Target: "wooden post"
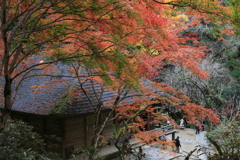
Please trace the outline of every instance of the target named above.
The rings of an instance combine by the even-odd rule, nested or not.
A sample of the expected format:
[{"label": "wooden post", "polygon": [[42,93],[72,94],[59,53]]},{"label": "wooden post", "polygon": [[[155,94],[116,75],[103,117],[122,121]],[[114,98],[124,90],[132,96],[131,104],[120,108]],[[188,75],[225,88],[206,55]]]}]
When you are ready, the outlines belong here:
[{"label": "wooden post", "polygon": [[85,114],[84,119],[84,125],[83,123],[84,127],[84,147],[87,147],[88,143],[87,140],[88,142],[88,126],[87,122],[88,124],[87,120],[87,116]]},{"label": "wooden post", "polygon": [[[65,148],[66,134],[66,130],[65,126],[66,128],[66,123],[67,119],[64,119],[62,125],[62,136],[61,134],[62,138],[61,150],[61,154],[64,159],[65,157],[66,159]],[[49,122],[47,120],[49,119],[44,119],[44,124],[46,127],[46,123]],[[45,126],[44,131],[46,134],[46,128]]]},{"label": "wooden post", "polygon": [[173,132],[172,135],[172,140],[175,140],[175,132]]},{"label": "wooden post", "polygon": [[[41,132],[44,136],[46,133],[46,126],[47,122],[46,118],[43,118],[42,123],[42,128]],[[64,129],[64,125],[63,123],[63,127]],[[63,130],[63,132],[64,132],[64,131]]]}]

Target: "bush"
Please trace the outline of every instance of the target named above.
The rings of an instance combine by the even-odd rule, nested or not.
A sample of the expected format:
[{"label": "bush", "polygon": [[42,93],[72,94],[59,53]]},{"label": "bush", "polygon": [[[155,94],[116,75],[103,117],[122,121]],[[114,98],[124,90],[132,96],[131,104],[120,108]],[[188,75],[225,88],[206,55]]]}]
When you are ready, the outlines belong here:
[{"label": "bush", "polygon": [[0,134],[0,160],[49,160],[53,159],[49,157],[57,156],[55,154],[51,153],[47,153],[45,149],[45,145],[44,141],[40,136],[40,135],[35,132],[33,132],[33,127],[26,124],[26,123],[19,121],[8,121],[5,127]]},{"label": "bush", "polygon": [[217,153],[209,158],[211,160],[239,160],[240,154],[240,126],[239,128],[240,122],[238,121],[234,121],[234,122],[222,124],[212,131],[206,134],[209,141],[213,144],[216,149]]}]

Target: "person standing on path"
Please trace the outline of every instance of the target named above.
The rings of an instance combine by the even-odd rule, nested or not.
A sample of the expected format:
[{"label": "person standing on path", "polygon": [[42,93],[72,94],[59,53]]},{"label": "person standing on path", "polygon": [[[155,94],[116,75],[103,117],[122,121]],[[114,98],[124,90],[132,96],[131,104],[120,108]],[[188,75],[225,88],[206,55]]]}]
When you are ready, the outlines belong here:
[{"label": "person standing on path", "polygon": [[181,144],[180,143],[179,136],[177,136],[177,138],[175,140],[176,152],[179,153],[180,151]]},{"label": "person standing on path", "polygon": [[196,134],[199,134],[200,129],[198,125],[196,123],[195,127],[196,131]]},{"label": "person standing on path", "polygon": [[184,127],[184,119],[181,119],[180,122],[180,127]]},{"label": "person standing on path", "polygon": [[167,121],[167,126],[169,126],[170,125],[170,121],[168,119]]}]

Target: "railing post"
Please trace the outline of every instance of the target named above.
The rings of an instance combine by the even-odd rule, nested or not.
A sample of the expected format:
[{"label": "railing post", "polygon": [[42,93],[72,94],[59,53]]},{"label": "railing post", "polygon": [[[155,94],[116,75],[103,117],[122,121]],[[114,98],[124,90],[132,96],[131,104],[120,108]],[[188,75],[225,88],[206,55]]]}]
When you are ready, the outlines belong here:
[{"label": "railing post", "polygon": [[172,140],[175,140],[175,132],[173,132],[172,135]]}]

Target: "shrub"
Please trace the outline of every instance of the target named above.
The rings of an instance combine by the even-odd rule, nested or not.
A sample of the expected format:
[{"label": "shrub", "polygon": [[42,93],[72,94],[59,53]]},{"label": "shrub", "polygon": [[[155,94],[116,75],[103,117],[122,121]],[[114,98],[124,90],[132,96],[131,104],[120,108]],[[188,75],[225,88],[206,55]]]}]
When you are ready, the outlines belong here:
[{"label": "shrub", "polygon": [[8,121],[5,127],[0,134],[0,160],[49,160],[53,159],[49,157],[57,156],[55,154],[51,153],[47,153],[45,149],[45,145],[44,141],[40,136],[40,135],[35,132],[33,132],[33,127],[26,124],[26,123],[19,121]]},{"label": "shrub", "polygon": [[222,124],[212,131],[206,134],[209,141],[213,144],[216,149],[216,154],[215,154],[208,159],[213,160],[239,160],[240,154],[240,132],[239,121],[234,121],[234,122]]}]

